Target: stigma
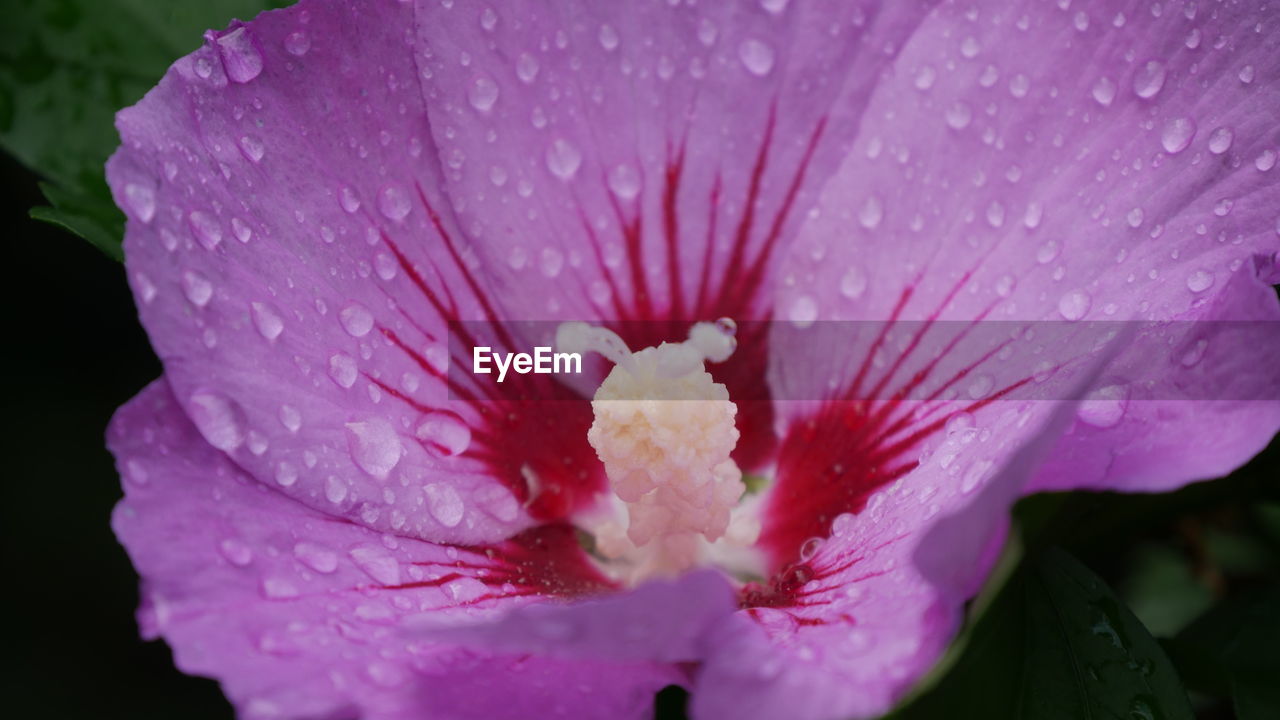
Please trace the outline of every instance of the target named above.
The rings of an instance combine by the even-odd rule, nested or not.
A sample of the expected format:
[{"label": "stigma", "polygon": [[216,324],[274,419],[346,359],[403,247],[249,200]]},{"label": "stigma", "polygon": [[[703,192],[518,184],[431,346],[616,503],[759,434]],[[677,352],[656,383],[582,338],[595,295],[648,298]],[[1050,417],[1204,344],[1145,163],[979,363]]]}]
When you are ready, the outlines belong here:
[{"label": "stigma", "polygon": [[740,470],[730,457],[740,436],[735,424],[737,409],[724,385],[713,380],[704,363],[725,361],[734,350],[733,322],[724,320],[714,323],[697,323],[684,343],[666,343],[632,352],[614,332],[582,323],[566,323],[558,329],[556,343],[560,351],[600,353],[615,364],[592,399],[594,419],[587,438],[603,464],[612,494],[581,522],[594,538],[594,549],[619,579],[634,582],[657,576],[671,576],[754,543],[759,533],[759,522],[739,509],[745,488]]}]

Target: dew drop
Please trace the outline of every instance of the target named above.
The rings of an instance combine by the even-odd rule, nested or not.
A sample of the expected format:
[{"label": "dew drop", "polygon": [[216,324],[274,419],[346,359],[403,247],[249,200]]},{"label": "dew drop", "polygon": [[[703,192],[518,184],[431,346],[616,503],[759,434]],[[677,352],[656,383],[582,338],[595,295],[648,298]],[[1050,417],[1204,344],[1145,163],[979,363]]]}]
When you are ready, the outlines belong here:
[{"label": "dew drop", "polygon": [[298,409],[290,405],[286,404],[282,405],[278,413],[278,418],[283,426],[291,433],[295,433],[300,429],[302,422],[301,414]]},{"label": "dew drop", "polygon": [[229,538],[222,541],[219,545],[220,552],[227,561],[238,567],[244,567],[251,563],[253,558],[253,554],[252,549],[241,541],[233,538]]},{"label": "dew drop", "polygon": [[1277,154],[1274,150],[1268,149],[1264,149],[1257,157],[1254,162],[1255,166],[1259,171],[1266,172],[1271,170],[1276,164]]},{"label": "dew drop", "polygon": [[957,101],[948,108],[945,113],[945,119],[949,127],[957,130],[961,130],[965,128],[971,123],[972,113],[970,106],[966,103],[962,101]]},{"label": "dew drop", "polygon": [[932,87],[936,79],[936,70],[931,66],[926,65],[918,69],[914,78],[914,85],[918,90],[925,91]]},{"label": "dew drop", "polygon": [[743,41],[738,48],[738,56],[742,64],[750,74],[760,77],[766,76],[772,70],[775,60],[775,52],[773,47],[760,40],[752,38]]},{"label": "dew drop", "polygon": [[865,272],[859,267],[853,266],[848,269],[841,278],[841,292],[844,297],[853,300],[860,298],[866,291],[868,284],[868,278]]},{"label": "dew drop", "polygon": [[265,155],[265,146],[261,138],[253,135],[244,135],[239,140],[239,144],[246,157],[256,163],[261,161]]},{"label": "dew drop", "polygon": [[295,56],[300,57],[306,54],[310,48],[310,40],[308,35],[301,31],[297,31],[288,35],[284,41],[284,45],[287,52]]},{"label": "dew drop", "polygon": [[220,244],[223,238],[222,229],[216,218],[205,212],[197,210],[190,213],[188,219],[194,235],[198,242],[208,250],[212,250]]},{"label": "dew drop", "polygon": [[374,318],[366,307],[358,303],[350,303],[339,312],[339,320],[345,331],[354,338],[364,337],[371,331],[374,325]]},{"label": "dew drop", "polygon": [[361,204],[357,196],[352,188],[343,186],[339,193],[339,201],[343,210],[349,214],[353,214],[359,210]]},{"label": "dew drop", "polygon": [[426,496],[428,510],[435,519],[446,527],[456,527],[463,518],[465,508],[461,498],[455,489],[450,485],[442,483],[427,484],[423,489]]},{"label": "dew drop", "polygon": [[545,155],[546,165],[551,173],[563,181],[569,181],[574,177],[582,162],[582,155],[578,148],[566,139],[558,138],[550,144]]},{"label": "dew drop", "polygon": [[411,203],[407,192],[401,187],[397,185],[387,185],[379,192],[378,201],[379,211],[388,219],[394,221],[400,221],[408,215],[411,209]]},{"label": "dew drop", "polygon": [[249,242],[252,237],[253,231],[246,223],[238,218],[232,217],[231,224],[233,233],[237,240],[243,244]]},{"label": "dew drop", "polygon": [[212,298],[214,292],[212,283],[204,276],[198,272],[189,270],[183,273],[182,278],[183,291],[188,300],[197,307],[204,308]]},{"label": "dew drop", "polygon": [[618,47],[620,40],[617,32],[610,24],[603,24],[599,30],[598,37],[601,47],[607,51],[612,51]]},{"label": "dew drop", "polygon": [[245,83],[252,81],[260,74],[263,68],[263,58],[255,45],[247,27],[242,26],[217,37],[216,42],[227,76],[234,82]]},{"label": "dew drop", "polygon": [[293,552],[296,559],[311,570],[323,574],[327,574],[337,571],[339,560],[337,553],[325,546],[307,541],[300,541],[294,545]]},{"label": "dew drop", "polygon": [[1238,76],[1241,83],[1246,84],[1251,84],[1255,77],[1255,70],[1253,65],[1246,65],[1239,71]]},{"label": "dew drop", "polygon": [[803,328],[808,327],[816,321],[818,314],[818,309],[816,301],[812,296],[806,295],[801,295],[792,302],[789,313],[789,318],[793,324],[798,328]]},{"label": "dew drop", "polygon": [[622,164],[615,167],[609,174],[607,180],[610,190],[618,197],[623,200],[633,200],[638,194],[641,187],[641,179],[638,172],[628,164]]},{"label": "dew drop", "polygon": [[1210,288],[1214,283],[1214,275],[1206,270],[1201,269],[1195,271],[1188,276],[1186,283],[1188,290],[1194,293],[1200,293]]},{"label": "dew drop", "polygon": [[297,468],[292,464],[286,461],[282,461],[277,465],[275,473],[275,481],[282,487],[289,487],[296,483],[298,476]]},{"label": "dew drop", "polygon": [[197,429],[210,445],[225,452],[230,452],[241,446],[246,438],[243,426],[243,412],[235,402],[224,396],[210,391],[197,391],[190,396],[187,406],[188,415]]},{"label": "dew drop", "polygon": [[465,452],[470,444],[472,435],[469,426],[459,418],[451,413],[442,412],[431,416],[419,425],[415,433],[416,437],[425,444],[428,450],[438,457],[453,457]]},{"label": "dew drop", "polygon": [[355,383],[358,373],[356,361],[348,355],[341,353],[330,356],[329,365],[329,375],[338,385],[344,388],[350,388]]},{"label": "dew drop", "polygon": [[377,582],[385,586],[392,586],[400,584],[401,573],[399,564],[396,559],[383,548],[372,545],[351,548],[349,555],[357,566],[370,577]]},{"label": "dew drop", "polygon": [[1167,153],[1176,154],[1186,149],[1190,144],[1196,132],[1195,122],[1189,117],[1178,117],[1166,121],[1161,134],[1161,144]]},{"label": "dew drop", "polygon": [[1133,90],[1138,97],[1145,99],[1150,99],[1160,92],[1163,87],[1166,76],[1166,70],[1164,65],[1158,61],[1153,60],[1147,62],[1139,68],[1133,79]]},{"label": "dew drop", "polygon": [[374,418],[361,422],[346,423],[349,450],[353,460],[363,471],[380,480],[385,480],[399,462],[403,451],[399,437],[394,428],[389,422],[380,418]]},{"label": "dew drop", "polygon": [[537,77],[539,70],[539,63],[533,56],[528,53],[521,53],[516,62],[516,70],[518,78],[526,84],[531,84]]},{"label": "dew drop", "polygon": [[1209,150],[1214,154],[1221,154],[1227,151],[1231,147],[1234,137],[1233,131],[1229,128],[1224,126],[1216,128],[1211,134],[1208,143]]},{"label": "dew drop", "polygon": [[325,480],[324,493],[327,500],[335,505],[341,503],[346,499],[348,492],[347,485],[335,476],[330,476]]},{"label": "dew drop", "polygon": [[263,338],[269,341],[274,341],[282,332],[284,328],[283,321],[270,305],[260,302],[251,302],[251,314],[255,328]]},{"label": "dew drop", "polygon": [[1109,77],[1102,76],[1094,85],[1092,89],[1092,96],[1097,103],[1104,107],[1109,107],[1112,103],[1116,94],[1116,85]]},{"label": "dew drop", "polygon": [[1144,212],[1141,208],[1135,207],[1128,212],[1126,216],[1126,220],[1129,226],[1133,228],[1139,227],[1142,223],[1144,219]]},{"label": "dew drop", "polygon": [[479,74],[472,79],[468,92],[468,99],[473,108],[479,112],[484,113],[490,112],[494,106],[500,94],[500,88],[493,78],[486,74]]},{"label": "dew drop", "polygon": [[134,216],[144,223],[150,223],[154,217],[156,209],[155,192],[148,186],[132,183],[125,185],[124,193],[126,203]]},{"label": "dew drop", "polygon": [[858,220],[861,226],[869,230],[877,227],[883,218],[883,207],[879,198],[874,195],[870,195],[858,211]]},{"label": "dew drop", "polygon": [[1077,410],[1077,416],[1081,421],[1098,428],[1112,428],[1120,422],[1127,408],[1128,396],[1127,390],[1124,386],[1112,385],[1095,390],[1082,401]]},{"label": "dew drop", "polygon": [[1059,312],[1067,321],[1078,321],[1086,315],[1091,305],[1091,297],[1082,290],[1074,290],[1063,295],[1060,299],[1058,305]]}]

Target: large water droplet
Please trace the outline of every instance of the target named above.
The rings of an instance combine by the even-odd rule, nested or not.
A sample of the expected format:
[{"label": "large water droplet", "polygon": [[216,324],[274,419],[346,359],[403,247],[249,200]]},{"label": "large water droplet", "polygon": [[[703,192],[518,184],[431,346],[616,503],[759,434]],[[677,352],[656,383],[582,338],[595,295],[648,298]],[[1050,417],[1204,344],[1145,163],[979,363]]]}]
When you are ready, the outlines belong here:
[{"label": "large water droplet", "polygon": [[765,76],[772,70],[775,60],[775,52],[773,47],[758,39],[750,38],[741,43],[738,48],[738,55],[741,62],[748,72],[759,77]]},{"label": "large water droplet", "polygon": [[1117,425],[1123,417],[1127,406],[1128,398],[1128,391],[1124,386],[1112,385],[1093,391],[1086,399],[1082,401],[1077,411],[1077,415],[1080,420],[1090,425],[1101,428],[1108,428]]},{"label": "large water droplet", "polygon": [[324,493],[327,500],[335,505],[341,503],[346,499],[348,492],[348,486],[341,480],[335,476],[330,476],[326,478],[324,489]]},{"label": "large water droplet", "polygon": [[442,483],[427,484],[423,489],[426,496],[429,513],[439,522],[446,527],[455,527],[461,522],[465,509],[461,498],[455,489],[450,485]]},{"label": "large water droplet", "polygon": [[245,440],[243,412],[235,402],[224,396],[210,391],[197,391],[191,395],[187,404],[187,413],[198,430],[210,445],[225,452],[231,452],[238,448]]},{"label": "large water droplet", "polygon": [[617,165],[609,174],[607,179],[610,190],[621,199],[626,200],[634,199],[639,193],[641,186],[641,179],[639,174],[634,168],[627,164]]},{"label": "large water droplet", "polygon": [[400,567],[398,561],[383,548],[373,545],[368,545],[355,548],[349,551],[349,555],[357,566],[374,580],[385,586],[394,586],[400,583]]},{"label": "large water droplet", "polygon": [[329,363],[329,375],[338,385],[344,388],[350,388],[355,383],[358,373],[357,363],[351,356],[341,353],[331,356]]},{"label": "large water droplet", "polygon": [[198,242],[208,250],[212,250],[221,243],[223,236],[221,225],[215,217],[205,212],[197,210],[190,213],[188,219],[194,235]]},{"label": "large water droplet", "polygon": [[1091,305],[1091,297],[1082,290],[1074,290],[1063,295],[1059,300],[1058,307],[1060,314],[1069,321],[1078,321],[1086,315]]},{"label": "large water droplet", "polygon": [[316,543],[305,541],[300,541],[293,547],[293,554],[303,565],[316,572],[327,574],[334,572],[338,566],[339,558],[336,552],[325,546]]},{"label": "large water droplet", "polygon": [[582,155],[576,146],[566,139],[558,138],[548,146],[545,157],[546,164],[551,173],[561,180],[567,181],[573,178],[582,163]]},{"label": "large water droplet", "polygon": [[356,464],[369,475],[381,480],[386,478],[399,462],[403,451],[398,434],[390,423],[380,418],[374,418],[361,422],[346,423],[350,453]]},{"label": "large water droplet", "polygon": [[1209,150],[1214,154],[1221,154],[1227,151],[1231,147],[1234,137],[1234,133],[1230,128],[1223,126],[1215,129],[1211,134],[1208,143]]},{"label": "large water droplet", "polygon": [[261,161],[265,155],[266,148],[261,138],[254,135],[244,135],[239,140],[239,145],[246,156],[255,163]]},{"label": "large water droplet", "polygon": [[804,328],[810,326],[816,321],[818,314],[818,309],[816,301],[812,296],[806,295],[801,295],[792,302],[789,312],[789,318],[794,325],[799,328]]},{"label": "large water droplet", "polygon": [[486,74],[479,74],[472,79],[468,92],[468,99],[473,108],[482,113],[487,113],[493,108],[500,94],[500,88],[493,78]]},{"label": "large water droplet", "polygon": [[257,77],[263,69],[263,58],[255,45],[247,27],[241,26],[216,38],[216,43],[227,75],[233,82],[246,83]]},{"label": "large water droplet", "polygon": [[1133,79],[1133,88],[1136,95],[1141,98],[1148,99],[1158,94],[1163,87],[1166,76],[1166,70],[1164,65],[1157,61],[1153,60],[1147,62],[1139,68]]},{"label": "large water droplet", "polygon": [[1276,164],[1277,158],[1277,154],[1274,150],[1268,149],[1264,149],[1257,157],[1254,163],[1257,170],[1264,172],[1270,171]]},{"label": "large water droplet", "polygon": [[516,67],[517,75],[521,81],[527,84],[532,83],[537,77],[539,70],[539,63],[533,56],[528,53],[521,53],[517,60]]},{"label": "large water droplet", "polygon": [[874,195],[870,195],[858,211],[858,221],[865,229],[873,229],[877,227],[883,218],[883,207],[879,198]]},{"label": "large water droplet", "polygon": [[251,314],[255,327],[261,336],[269,341],[273,341],[280,335],[284,328],[284,322],[276,311],[269,305],[259,302],[252,302],[251,307]]},{"label": "large water droplet", "polygon": [[190,270],[184,272],[182,276],[182,286],[185,295],[190,302],[198,307],[204,308],[212,298],[214,291],[212,283],[203,275],[195,271]]},{"label": "large water droplet", "polygon": [[415,431],[416,437],[424,443],[429,451],[438,457],[450,457],[458,455],[465,451],[470,444],[472,435],[469,426],[459,418],[451,413],[441,413],[430,415]]},{"label": "large water droplet", "polygon": [[382,188],[378,196],[378,203],[379,211],[387,218],[393,221],[400,221],[408,215],[411,209],[410,197],[403,187],[392,184]]},{"label": "large water droplet", "polygon": [[1112,103],[1116,94],[1116,84],[1110,79],[1103,75],[1094,85],[1092,89],[1092,95],[1096,102],[1104,107],[1109,107]]},{"label": "large water droplet", "polygon": [[1167,153],[1176,154],[1186,149],[1190,144],[1196,132],[1196,123],[1189,117],[1170,118],[1164,125],[1161,136],[1161,144]]},{"label": "large water droplet", "polygon": [[841,278],[841,292],[844,297],[855,300],[861,297],[867,289],[868,282],[868,278],[865,272],[859,266],[853,266],[848,269]]},{"label": "large water droplet", "polygon": [[608,51],[612,51],[618,47],[620,40],[617,32],[610,24],[604,24],[599,28],[598,39],[602,48]]},{"label": "large water droplet", "polygon": [[130,183],[125,186],[124,193],[126,203],[134,216],[144,223],[150,223],[155,214],[156,208],[155,194],[151,187],[140,184]]},{"label": "large water droplet", "polygon": [[1195,271],[1188,276],[1186,283],[1188,289],[1194,293],[1200,293],[1210,288],[1214,283],[1214,275],[1206,270],[1201,269]]},{"label": "large water droplet", "polygon": [[219,551],[228,562],[238,567],[243,567],[252,562],[253,557],[253,553],[251,548],[240,540],[232,538],[229,538],[222,541],[219,545]]},{"label": "large water droplet", "polygon": [[346,332],[353,337],[363,337],[371,331],[374,325],[374,319],[370,311],[360,303],[351,303],[342,309],[339,313],[340,322]]}]

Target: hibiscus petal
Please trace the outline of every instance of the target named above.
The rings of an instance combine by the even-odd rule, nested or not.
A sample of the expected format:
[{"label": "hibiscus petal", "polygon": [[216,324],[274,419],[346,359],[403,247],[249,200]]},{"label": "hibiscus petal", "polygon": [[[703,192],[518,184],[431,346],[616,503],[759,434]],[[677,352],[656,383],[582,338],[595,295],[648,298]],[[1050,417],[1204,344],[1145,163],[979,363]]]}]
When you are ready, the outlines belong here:
[{"label": "hibiscus petal", "polygon": [[[603,478],[585,437],[591,414],[585,403],[566,404],[555,417],[516,404],[488,402],[493,389],[469,373],[446,369],[468,359],[450,358],[450,321],[495,319],[488,289],[476,272],[474,254],[461,244],[446,203],[439,197],[440,171],[417,78],[411,8],[401,3],[346,3],[312,0],[208,36],[206,46],[177,62],[153,92],[117,117],[123,143],[107,170],[116,199],[129,215],[124,251],[140,314],[176,394],[206,439],[259,479],[310,505],[380,530],[451,542],[495,541],[528,527],[532,519],[553,520],[586,501]],[[519,380],[506,398],[551,399],[578,396],[556,383]],[[462,341],[500,346],[502,337],[474,337],[454,328]]]},{"label": "hibiscus petal", "polygon": [[[1038,429],[1069,425],[1048,412],[1063,405],[1027,400],[1073,398],[1001,368],[1003,347],[987,329],[995,319],[1054,338],[1043,349],[1049,370],[1094,352],[1089,320],[1274,319],[1276,296],[1258,282],[1280,245],[1275,231],[1278,181],[1267,160],[1276,143],[1277,85],[1252,81],[1259,73],[1276,72],[1276,41],[1258,7],[1143,6],[1118,13],[1110,4],[1061,4],[992,9],[944,6],[920,26],[871,100],[850,156],[824,188],[780,272],[778,313],[795,327],[777,329],[770,372],[775,397],[798,400],[778,406],[785,429],[777,484],[767,506],[762,541],[781,570],[770,584],[746,594],[763,632],[737,643],[772,643],[782,668],[808,660],[820,679],[854,667],[880,667],[887,691],[864,703],[837,685],[783,670],[748,700],[772,708],[807,703],[814,718],[879,712],[935,659],[955,626],[948,622],[987,566],[1013,488],[994,501],[985,493]],[[984,531],[953,540],[956,574],[941,588],[878,564],[882,554],[913,564],[917,555],[874,545],[892,539],[893,520],[865,521],[884,492],[900,498],[918,520],[973,501],[967,528]],[[1240,424],[1260,423],[1168,483],[1241,463],[1275,432],[1275,374],[1257,370],[1240,378],[1232,397],[1262,396],[1271,404],[1237,405],[1228,410]],[[813,557],[864,544],[876,550],[852,566],[865,573],[886,572],[885,587],[848,585],[847,592],[872,594],[864,607],[843,617],[849,601],[812,603]],[[1116,449],[1161,448],[1202,431],[1206,419],[1157,423],[1158,404],[1144,420],[1120,435],[1097,434],[1084,470],[1105,471],[1101,458]],[[1162,374],[1157,398],[1188,378],[1214,388],[1219,378],[1274,357],[1275,333],[1263,343],[1224,342],[1218,352],[1243,356],[1198,375]],[[795,339],[805,327],[818,339],[828,330],[820,320],[869,321],[841,346]],[[856,646],[858,625],[881,612],[896,630],[883,645]],[[866,541],[810,544],[803,538],[827,536],[833,521],[865,533]],[[1008,347],[1015,362],[1039,344],[1020,332]],[[1208,130],[1181,148],[1184,114]],[[1120,478],[1082,477],[1074,466],[1073,484],[1121,484]],[[1126,475],[1149,478],[1161,469],[1141,469],[1139,453]],[[909,547],[920,541],[907,517],[900,526]],[[1167,368],[1181,341],[1153,359]],[[1134,346],[1150,351],[1152,333],[1139,333]],[[926,380],[941,392],[933,400],[920,389]],[[1179,324],[1184,341],[1198,326]],[[1151,431],[1171,436],[1151,444]]]},{"label": "hibiscus petal", "polygon": [[[183,413],[165,381],[158,381],[119,411],[108,434],[123,477],[126,496],[114,512],[113,525],[143,578],[144,607],[138,616],[146,636],[163,637],[173,646],[176,664],[186,672],[215,677],[245,718],[358,716],[363,718],[482,717],[526,717],[566,711],[580,717],[647,717],[655,690],[683,678],[673,667],[636,658],[618,662],[585,662],[481,650],[416,637],[401,626],[402,619],[430,611],[440,622],[473,623],[552,595],[599,591],[607,585],[589,566],[571,533],[561,536],[541,530],[536,542],[507,542],[488,548],[447,547],[386,535],[319,513],[251,479],[203,440]],[[571,634],[579,621],[565,604],[559,619]]]},{"label": "hibiscus petal", "polygon": [[[790,241],[800,208],[834,167],[848,141],[875,76],[922,14],[923,4],[851,2],[765,6],[734,3],[603,3],[586,0],[505,3],[499,8],[423,1],[418,4],[418,34],[429,53],[421,72],[435,137],[460,222],[504,293],[501,303],[511,318],[592,320],[613,326],[633,348],[684,340],[691,320],[762,320],[770,316],[773,261]],[[741,332],[735,356],[711,371],[737,398],[760,397],[766,335]],[[750,470],[765,461],[773,444],[771,408],[765,401],[740,405],[737,461]]]}]

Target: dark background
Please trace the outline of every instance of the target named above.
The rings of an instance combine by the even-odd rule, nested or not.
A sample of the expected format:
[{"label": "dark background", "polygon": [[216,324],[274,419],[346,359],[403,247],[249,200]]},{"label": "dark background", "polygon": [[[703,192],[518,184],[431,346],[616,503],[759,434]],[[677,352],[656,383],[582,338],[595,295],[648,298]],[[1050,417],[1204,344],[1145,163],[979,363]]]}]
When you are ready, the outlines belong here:
[{"label": "dark background", "polygon": [[104,447],[104,427],[115,409],[161,372],[138,322],[121,265],[63,229],[27,218],[30,207],[45,203],[36,185],[37,178],[7,155],[0,153],[0,224],[7,239],[3,246],[7,279],[2,284],[5,322],[4,457],[8,461],[5,498],[0,504],[3,537],[6,656],[2,698],[8,718],[231,718],[232,712],[213,681],[184,676],[175,670],[166,644],[140,642],[133,615],[137,600],[137,576],[109,527],[110,510],[122,495],[111,457]]}]

